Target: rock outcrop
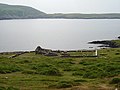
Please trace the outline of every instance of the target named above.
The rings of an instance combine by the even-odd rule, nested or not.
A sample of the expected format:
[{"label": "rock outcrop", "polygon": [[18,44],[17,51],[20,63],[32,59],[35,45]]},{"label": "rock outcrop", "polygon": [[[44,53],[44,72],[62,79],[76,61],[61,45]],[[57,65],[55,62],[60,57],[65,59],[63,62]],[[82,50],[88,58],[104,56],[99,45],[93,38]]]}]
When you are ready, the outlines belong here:
[{"label": "rock outcrop", "polygon": [[105,40],[103,41],[93,41],[88,43],[91,44],[102,44],[102,45],[98,47],[105,47],[116,48],[120,48],[120,45],[115,42],[116,41],[110,40]]},{"label": "rock outcrop", "polygon": [[47,53],[43,50],[45,49],[43,49],[39,46],[35,49],[35,53],[38,54],[45,54]]},{"label": "rock outcrop", "polygon": [[57,53],[56,53],[49,49],[44,49],[39,46],[35,49],[35,54],[39,54],[47,56],[58,56]]},{"label": "rock outcrop", "polygon": [[45,56],[58,56],[58,54],[54,52],[48,52],[50,53],[46,53]]}]

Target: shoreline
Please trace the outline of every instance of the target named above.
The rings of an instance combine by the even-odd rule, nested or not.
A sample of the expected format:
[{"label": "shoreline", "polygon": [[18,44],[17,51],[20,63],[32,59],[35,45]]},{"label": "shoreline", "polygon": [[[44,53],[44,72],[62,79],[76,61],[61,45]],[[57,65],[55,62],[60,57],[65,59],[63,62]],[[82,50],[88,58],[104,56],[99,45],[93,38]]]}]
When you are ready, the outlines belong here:
[{"label": "shoreline", "polygon": [[[96,47],[109,48],[120,48],[120,42],[119,44],[120,40],[120,36],[118,36],[118,39],[114,40],[100,40],[88,42],[88,44],[102,44],[99,46]],[[58,50],[60,49],[56,50],[48,49],[45,48],[45,50],[49,50],[53,52],[79,52],[80,51],[85,52],[89,52],[94,51],[97,49],[93,47],[88,47],[92,49],[85,49],[71,50]],[[35,52],[35,50],[25,50],[21,51],[4,51],[2,52],[1,50],[0,54],[15,54],[24,53],[28,53]],[[101,48],[96,48],[99,49]]]},{"label": "shoreline", "polygon": [[77,19],[78,20],[83,19],[88,20],[86,19],[91,20],[89,19],[95,20],[93,19],[102,20],[106,20],[104,19],[109,20],[116,20],[114,19],[119,20],[120,20],[120,18],[12,18],[8,19],[0,19],[0,21],[9,20],[31,20],[29,19],[33,20],[42,19],[40,20],[45,19],[54,19],[52,20],[57,19],[62,19],[60,20],[64,19],[69,20],[70,19],[74,19],[72,20]]},{"label": "shoreline", "polygon": [[100,40],[88,42],[88,44],[101,44],[101,45],[97,47],[103,47],[108,48],[106,47],[113,48],[120,48],[120,42],[119,44],[120,40],[120,36],[116,37],[119,39],[111,40]]},{"label": "shoreline", "polygon": [[106,47],[111,48],[120,48],[120,44],[117,43],[117,40],[105,40],[101,41],[93,41],[88,43],[91,44],[103,44],[97,47],[103,47],[108,48]]}]

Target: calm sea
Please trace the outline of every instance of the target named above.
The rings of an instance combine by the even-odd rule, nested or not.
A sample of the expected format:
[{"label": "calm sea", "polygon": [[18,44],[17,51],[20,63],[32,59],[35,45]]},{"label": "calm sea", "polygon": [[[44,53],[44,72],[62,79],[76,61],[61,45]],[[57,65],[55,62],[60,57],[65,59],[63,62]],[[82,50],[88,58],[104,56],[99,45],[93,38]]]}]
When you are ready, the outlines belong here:
[{"label": "calm sea", "polygon": [[115,20],[99,19],[28,19],[26,20],[1,20],[0,23],[0,52],[7,51],[13,51],[30,50],[34,50],[38,45],[44,48],[52,49],[57,50],[70,50],[87,49],[91,49],[88,47],[92,47],[96,48],[96,45],[92,45],[86,44],[90,41],[97,40],[116,39],[120,34],[120,20],[114,19]]}]

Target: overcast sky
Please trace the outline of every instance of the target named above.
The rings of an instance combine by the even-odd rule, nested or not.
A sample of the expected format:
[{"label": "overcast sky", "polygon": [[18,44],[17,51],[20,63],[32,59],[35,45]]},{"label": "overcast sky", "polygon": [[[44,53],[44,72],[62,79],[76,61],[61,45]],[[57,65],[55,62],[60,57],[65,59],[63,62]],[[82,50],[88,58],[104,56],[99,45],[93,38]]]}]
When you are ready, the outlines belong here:
[{"label": "overcast sky", "polygon": [[17,5],[25,5],[33,7],[47,13],[120,13],[120,0],[0,0],[0,3],[3,3]]}]

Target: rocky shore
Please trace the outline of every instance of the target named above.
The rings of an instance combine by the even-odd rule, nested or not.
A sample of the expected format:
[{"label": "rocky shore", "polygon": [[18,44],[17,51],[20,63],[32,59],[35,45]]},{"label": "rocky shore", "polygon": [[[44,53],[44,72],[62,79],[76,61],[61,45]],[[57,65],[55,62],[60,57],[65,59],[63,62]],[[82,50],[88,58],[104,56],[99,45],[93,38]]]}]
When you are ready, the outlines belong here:
[{"label": "rocky shore", "polygon": [[120,39],[120,36],[117,38]]},{"label": "rocky shore", "polygon": [[98,47],[105,47],[116,48],[120,48],[120,44],[116,42],[119,40],[104,40],[102,41],[93,41],[88,43],[91,44],[103,44]]}]

